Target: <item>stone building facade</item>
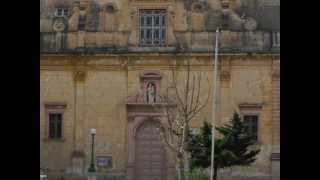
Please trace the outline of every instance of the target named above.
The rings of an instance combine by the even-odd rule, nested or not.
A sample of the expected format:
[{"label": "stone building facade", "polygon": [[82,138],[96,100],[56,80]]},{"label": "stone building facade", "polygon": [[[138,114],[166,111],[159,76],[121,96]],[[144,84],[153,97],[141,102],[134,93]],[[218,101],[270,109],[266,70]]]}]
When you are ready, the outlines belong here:
[{"label": "stone building facade", "polygon": [[[279,179],[280,173],[280,24],[280,0],[67,0],[40,0],[40,153],[40,166],[47,169],[48,173],[55,175],[84,177],[90,164],[91,142],[90,128],[95,128],[97,132],[95,140],[95,155],[97,161],[107,160],[106,166],[100,165],[97,168],[100,175],[125,177],[130,180],[142,179],[137,173],[146,169],[139,169],[145,154],[145,149],[161,146],[154,131],[156,123],[162,123],[163,119],[159,109],[165,104],[160,97],[169,85],[173,69],[179,81],[183,82],[187,69],[187,61],[190,62],[191,72],[201,74],[203,79],[208,78],[209,83],[202,83],[203,95],[212,92],[206,92],[213,83],[213,75],[214,44],[217,26],[221,28],[219,38],[219,62],[218,66],[219,78],[218,94],[219,102],[217,125],[229,121],[235,111],[244,116],[255,116],[258,135],[257,144],[262,150],[254,164],[249,167],[236,167],[221,171],[221,177],[229,178],[238,173],[255,175],[266,179]],[[165,147],[161,147],[147,159],[158,163],[159,168],[149,176],[164,180],[171,180],[175,173],[173,159]],[[192,129],[198,129],[205,120],[211,121],[212,114],[212,99],[192,122]],[[155,102],[151,104],[147,103],[146,94],[149,83],[155,87]]]}]

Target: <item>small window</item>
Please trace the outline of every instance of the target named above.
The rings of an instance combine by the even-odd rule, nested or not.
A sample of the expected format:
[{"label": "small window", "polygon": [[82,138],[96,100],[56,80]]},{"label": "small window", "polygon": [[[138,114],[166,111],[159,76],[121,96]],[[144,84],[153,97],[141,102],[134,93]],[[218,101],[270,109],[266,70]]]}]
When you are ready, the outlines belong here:
[{"label": "small window", "polygon": [[67,8],[57,8],[55,14],[57,17],[65,17],[69,16],[69,9]]},{"label": "small window", "polygon": [[46,110],[46,139],[55,140],[63,140],[63,131],[64,117],[64,113],[66,106],[66,104],[62,103],[47,103],[49,104],[45,104]]},{"label": "small window", "polygon": [[244,117],[243,115],[244,122],[246,125],[247,126],[249,135],[250,135],[254,136],[256,143],[258,140],[258,115],[245,115]]},{"label": "small window", "polygon": [[58,139],[62,138],[62,113],[49,113],[49,138],[52,139]]},{"label": "small window", "polygon": [[280,32],[272,32],[272,43],[274,47],[279,47],[280,45]]}]

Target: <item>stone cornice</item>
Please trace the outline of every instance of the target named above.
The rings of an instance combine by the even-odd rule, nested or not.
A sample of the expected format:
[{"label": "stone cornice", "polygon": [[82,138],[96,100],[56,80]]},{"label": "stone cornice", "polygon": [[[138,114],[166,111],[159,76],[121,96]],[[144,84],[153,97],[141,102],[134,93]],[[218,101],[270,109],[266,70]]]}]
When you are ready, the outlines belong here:
[{"label": "stone cornice", "polygon": [[[78,53],[66,52],[63,52],[59,53],[40,53],[41,56],[160,56],[207,56],[211,56],[214,54],[207,52],[193,52],[195,53],[189,52],[163,52],[142,52],[122,53]],[[264,52],[266,53],[260,52],[262,53],[219,53],[219,56],[267,56],[279,56],[280,58],[280,53],[272,53]]]},{"label": "stone cornice", "polygon": [[[75,68],[77,69],[82,68],[89,70],[107,70],[111,71],[132,70],[144,70],[148,69],[152,70],[156,69],[161,70],[169,70],[175,67],[177,71],[182,70],[187,67],[186,60],[190,58],[191,69],[196,70],[204,70],[209,71],[213,70],[213,56],[209,54],[189,54],[173,55],[171,54],[167,55],[145,54],[140,56],[136,55],[94,55],[90,56],[82,55],[62,55],[42,55],[40,59],[40,70],[64,70],[71,71]],[[272,66],[272,62],[280,60],[276,55],[269,54],[259,55],[250,55],[238,54],[236,55],[220,55],[218,59],[222,62],[220,65],[223,71],[229,72],[231,67],[238,67],[238,68],[250,66]]]},{"label": "stone cornice", "polygon": [[[191,57],[198,58],[196,57],[205,58],[213,58],[213,54],[211,53],[135,53],[113,54],[76,54],[66,53],[56,54],[44,53],[40,53],[40,60],[44,60],[53,59],[57,60],[59,59],[63,60],[68,59],[76,59],[77,61],[81,60],[96,59],[104,58],[103,59],[113,58],[111,59],[118,58],[124,58],[128,59],[137,57],[140,58],[155,58],[153,57],[159,58],[163,57],[170,58],[174,58],[181,57],[179,58],[187,57]],[[231,60],[234,59],[265,59],[280,60],[280,54],[266,53],[257,54],[237,53],[221,53],[223,54],[219,54],[219,58],[223,58],[221,59],[227,58]]]},{"label": "stone cornice", "polygon": [[[213,70],[213,57],[212,53],[180,53],[176,54],[168,53],[146,53],[142,54],[138,53],[128,54],[94,54],[90,55],[86,54],[41,54],[40,59],[40,70],[71,70],[80,68],[84,68],[88,70],[107,70],[111,71],[132,70],[144,70],[148,69],[169,70],[175,67],[177,71],[182,70],[187,66],[186,60],[190,59],[191,68],[194,70],[204,70],[209,71]],[[228,72],[231,66],[232,67],[261,66],[272,66],[273,62],[281,60],[279,54],[220,54],[219,57],[220,65],[223,69],[221,70]]]}]

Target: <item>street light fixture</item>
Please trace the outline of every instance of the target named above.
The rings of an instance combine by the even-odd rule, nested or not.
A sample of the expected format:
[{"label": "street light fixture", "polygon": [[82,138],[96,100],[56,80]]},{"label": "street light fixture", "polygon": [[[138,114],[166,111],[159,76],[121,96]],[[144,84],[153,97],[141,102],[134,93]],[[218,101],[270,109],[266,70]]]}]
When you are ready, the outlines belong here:
[{"label": "street light fixture", "polygon": [[92,128],[91,127],[90,132],[92,137],[92,141],[91,156],[91,162],[90,166],[88,170],[88,172],[92,172],[92,173],[96,172],[94,161],[94,138],[96,133],[96,129]]}]

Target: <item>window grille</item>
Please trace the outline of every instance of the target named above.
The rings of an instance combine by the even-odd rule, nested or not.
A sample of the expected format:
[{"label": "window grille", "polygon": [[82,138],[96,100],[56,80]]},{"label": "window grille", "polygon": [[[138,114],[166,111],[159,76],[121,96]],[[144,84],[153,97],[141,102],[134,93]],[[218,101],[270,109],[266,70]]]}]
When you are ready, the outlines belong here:
[{"label": "window grille", "polygon": [[140,10],[139,14],[140,22],[140,45],[143,46],[164,46],[166,41],[166,26],[167,22],[166,17],[166,11],[164,10]]},{"label": "window grille", "polygon": [[49,138],[52,139],[60,139],[62,136],[62,114],[60,113],[50,113],[49,116]]},{"label": "window grille", "polygon": [[57,8],[55,14],[57,17],[65,17],[69,16],[69,9],[67,8]]}]

